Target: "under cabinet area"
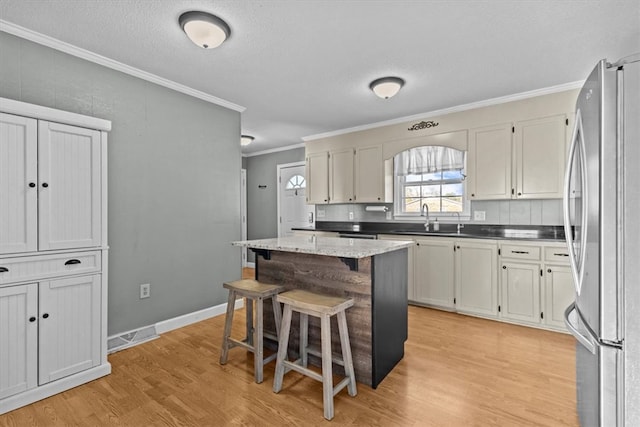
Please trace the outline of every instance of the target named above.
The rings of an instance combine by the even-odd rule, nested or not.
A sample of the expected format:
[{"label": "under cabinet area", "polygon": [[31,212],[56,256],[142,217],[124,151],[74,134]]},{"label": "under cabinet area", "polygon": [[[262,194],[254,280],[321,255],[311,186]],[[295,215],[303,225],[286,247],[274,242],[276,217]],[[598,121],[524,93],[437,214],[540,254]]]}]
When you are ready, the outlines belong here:
[{"label": "under cabinet area", "polygon": [[564,312],[574,299],[574,289],[568,259],[568,251],[565,243],[545,241],[499,240],[446,237],[403,236],[378,234],[378,239],[393,240],[413,240],[415,244],[409,249],[408,298],[410,304],[424,306],[501,321],[565,332]]},{"label": "under cabinet area", "polygon": [[1,98],[2,108],[0,115],[0,169],[7,178],[0,183],[0,310],[0,414],[4,413],[108,374],[111,368],[107,360],[107,271],[102,269],[107,265],[107,132],[112,126],[108,121]]}]

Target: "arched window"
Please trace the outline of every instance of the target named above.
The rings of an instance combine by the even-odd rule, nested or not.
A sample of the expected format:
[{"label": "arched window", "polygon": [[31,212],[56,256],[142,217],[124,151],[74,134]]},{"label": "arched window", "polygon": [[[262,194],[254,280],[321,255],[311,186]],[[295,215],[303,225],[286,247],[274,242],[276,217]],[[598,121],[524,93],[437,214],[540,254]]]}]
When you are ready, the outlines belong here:
[{"label": "arched window", "polygon": [[298,174],[291,177],[286,184],[285,189],[289,190],[292,189],[297,189],[306,188],[306,182],[304,176]]},{"label": "arched window", "polygon": [[403,215],[419,215],[423,204],[428,204],[430,214],[439,213],[461,213],[465,212],[464,184],[465,152],[444,146],[424,146],[410,149],[397,154],[394,159],[395,190],[396,214]]}]

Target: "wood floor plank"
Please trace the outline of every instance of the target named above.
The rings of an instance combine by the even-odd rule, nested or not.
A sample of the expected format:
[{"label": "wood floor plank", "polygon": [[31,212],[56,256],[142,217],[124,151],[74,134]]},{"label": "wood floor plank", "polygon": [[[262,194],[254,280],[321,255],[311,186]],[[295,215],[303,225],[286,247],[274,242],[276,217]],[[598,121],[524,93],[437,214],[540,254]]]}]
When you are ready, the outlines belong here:
[{"label": "wood floor plank", "polygon": [[[405,347],[405,357],[376,390],[359,384],[357,397],[351,397],[344,391],[335,396],[335,416],[332,425],[403,426],[576,426],[574,340],[568,335],[522,327],[418,307],[409,307],[409,338]],[[218,364],[224,321],[223,315],[164,334],[158,339],[109,355],[114,370],[111,375],[1,416],[0,426],[198,426],[241,425],[328,425],[322,414],[322,384],[293,372],[285,374],[283,390],[278,394],[272,392],[274,363],[266,364],[263,384],[255,384],[253,373],[253,355],[241,349],[231,349],[228,363],[222,366]],[[239,313],[234,321],[233,333],[242,336],[244,313]]]}]

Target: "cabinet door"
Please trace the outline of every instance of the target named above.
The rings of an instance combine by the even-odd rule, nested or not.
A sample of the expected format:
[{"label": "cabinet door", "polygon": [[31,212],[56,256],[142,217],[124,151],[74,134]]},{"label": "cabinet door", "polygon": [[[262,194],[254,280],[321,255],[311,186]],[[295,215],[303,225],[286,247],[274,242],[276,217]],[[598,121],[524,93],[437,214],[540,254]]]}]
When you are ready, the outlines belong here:
[{"label": "cabinet door", "polygon": [[501,277],[502,293],[501,314],[504,318],[532,323],[540,323],[540,274],[541,270],[539,264],[528,264],[510,263],[504,262],[501,266],[502,275]]},{"label": "cabinet door", "polygon": [[562,198],[562,194],[565,164],[566,114],[515,123],[516,176],[516,198]]},{"label": "cabinet door", "polygon": [[[408,269],[407,277],[408,285],[408,301],[415,301],[414,269],[415,245],[408,247],[408,261],[407,259]],[[405,241],[412,240],[412,239],[400,236],[388,235],[377,235],[379,240]]]},{"label": "cabinet door", "polygon": [[425,239],[416,240],[414,264],[415,301],[421,303],[447,308],[454,308],[454,259],[453,242],[441,241],[436,241]]},{"label": "cabinet door", "polygon": [[47,250],[101,246],[101,213],[100,132],[92,130],[43,121],[39,121],[38,135],[39,199],[39,250]]},{"label": "cabinet door", "polygon": [[369,202],[381,202],[384,198],[384,169],[381,146],[373,146],[356,149],[355,160],[355,200],[360,203]]},{"label": "cabinet door", "polygon": [[37,284],[18,285],[0,288],[0,399],[19,393],[37,386],[37,349],[38,327],[37,319],[38,313]]},{"label": "cabinet door", "polygon": [[37,250],[37,155],[37,121],[29,118],[0,113],[0,254],[26,252]]},{"label": "cabinet door", "polygon": [[512,154],[511,148],[512,144],[512,124],[507,124],[470,130],[470,136],[467,163],[468,183],[468,192],[470,200],[505,199],[511,198]]},{"label": "cabinet door", "polygon": [[343,150],[330,152],[330,172],[329,176],[330,198],[330,203],[346,203],[354,201],[354,151],[352,148]]},{"label": "cabinet door", "polygon": [[328,182],[329,171],[328,152],[323,152],[321,153],[309,154],[306,159],[306,169],[305,169],[307,185],[307,204],[326,204],[329,200]]},{"label": "cabinet door", "polygon": [[570,267],[566,266],[547,265],[545,280],[545,293],[544,324],[566,330],[564,319],[564,312],[569,305],[575,300],[575,292]]},{"label": "cabinet door", "polygon": [[455,243],[456,251],[455,265],[456,269],[456,307],[458,311],[485,316],[497,316],[497,299],[498,293],[497,282],[497,245],[493,243],[483,243],[463,242],[459,241]]},{"label": "cabinet door", "polygon": [[39,385],[91,368],[100,364],[101,300],[101,280],[100,275],[85,276],[40,282],[39,287],[40,316],[39,351]]}]

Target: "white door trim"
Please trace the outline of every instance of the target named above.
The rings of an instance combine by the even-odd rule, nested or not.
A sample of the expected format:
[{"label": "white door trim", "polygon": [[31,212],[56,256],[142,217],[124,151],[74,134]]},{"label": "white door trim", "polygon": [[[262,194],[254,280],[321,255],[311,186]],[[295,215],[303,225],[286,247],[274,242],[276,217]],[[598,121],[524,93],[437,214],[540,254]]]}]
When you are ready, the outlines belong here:
[{"label": "white door trim", "polygon": [[[247,240],[247,170],[243,168],[241,170],[241,206],[240,204],[241,212],[241,240]],[[241,250],[241,263],[243,268],[248,266],[247,263],[247,248],[243,247]]]},{"label": "white door trim", "polygon": [[277,170],[277,219],[276,217],[277,223],[277,235],[280,236],[281,234],[281,193],[280,188],[281,184],[280,181],[281,173],[281,169],[292,167],[302,166],[306,166],[306,161],[298,161],[300,162],[295,162],[283,164],[279,164],[276,166]]}]

